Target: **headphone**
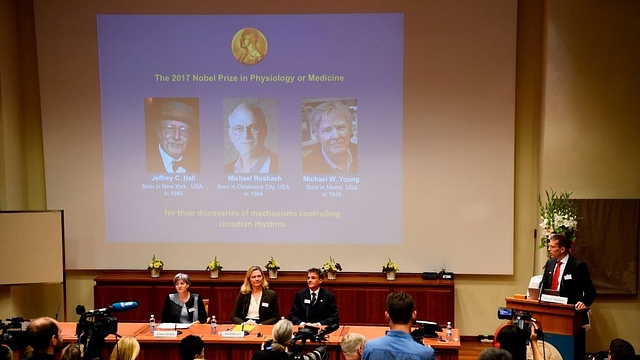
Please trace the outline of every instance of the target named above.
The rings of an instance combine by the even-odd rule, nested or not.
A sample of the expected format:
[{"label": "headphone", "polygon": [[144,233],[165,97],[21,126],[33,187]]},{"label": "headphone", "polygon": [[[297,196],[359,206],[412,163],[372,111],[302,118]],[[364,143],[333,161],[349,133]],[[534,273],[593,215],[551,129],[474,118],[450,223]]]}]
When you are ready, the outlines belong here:
[{"label": "headphone", "polygon": [[493,341],[493,347],[497,348],[501,348],[500,343],[498,340],[498,336],[501,331],[503,328],[512,326],[512,324],[510,323],[505,323],[497,328],[494,334]]}]

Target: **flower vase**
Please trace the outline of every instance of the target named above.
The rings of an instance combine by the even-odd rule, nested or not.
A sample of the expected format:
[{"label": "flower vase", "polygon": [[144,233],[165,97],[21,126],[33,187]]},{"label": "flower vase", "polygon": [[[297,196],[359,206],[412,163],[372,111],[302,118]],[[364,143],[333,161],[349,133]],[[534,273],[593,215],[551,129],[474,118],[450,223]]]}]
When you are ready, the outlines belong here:
[{"label": "flower vase", "polygon": [[270,269],[268,270],[269,274],[269,278],[272,279],[277,279],[277,273],[278,273],[277,269]]},{"label": "flower vase", "polygon": [[219,270],[217,269],[213,270],[210,270],[210,278],[214,279],[218,278],[219,274]]},{"label": "flower vase", "polygon": [[160,269],[158,268],[152,268],[151,271],[151,278],[159,278],[160,276]]},{"label": "flower vase", "polygon": [[336,278],[336,274],[338,273],[334,272],[328,272],[327,275],[328,280],[335,280]]},{"label": "flower vase", "polygon": [[396,277],[396,271],[387,271],[386,274],[387,280],[390,281],[394,281]]}]

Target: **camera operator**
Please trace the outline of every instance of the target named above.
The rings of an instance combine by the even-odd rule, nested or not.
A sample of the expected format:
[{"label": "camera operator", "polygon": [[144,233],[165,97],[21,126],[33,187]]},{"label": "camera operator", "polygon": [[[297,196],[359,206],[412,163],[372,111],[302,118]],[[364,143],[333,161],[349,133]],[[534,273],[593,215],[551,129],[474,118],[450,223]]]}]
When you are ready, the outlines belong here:
[{"label": "camera operator", "polygon": [[[505,325],[500,328],[495,338],[496,339],[495,343],[496,347],[508,351],[512,356],[514,360],[527,360],[527,338],[522,329],[515,325]],[[538,336],[536,330],[539,328],[537,323],[531,322],[530,333],[528,337],[530,341],[534,360],[543,360],[543,357],[537,345]]]},{"label": "camera operator", "polygon": [[31,321],[27,329],[27,336],[29,345],[33,348],[33,356],[28,359],[32,360],[55,360],[56,358],[55,354],[63,349],[63,345],[62,331],[55,319],[48,317],[42,317]]},{"label": "camera operator", "polygon": [[[286,360],[292,358],[293,354],[287,352],[293,336],[293,326],[290,320],[280,320],[273,328],[273,339],[262,344],[262,349],[253,354],[252,360]],[[311,352],[301,357],[305,360],[316,360],[327,359],[328,356],[326,346],[320,346]]]},{"label": "camera operator", "polygon": [[612,340],[609,346],[608,355],[609,360],[635,360],[635,350],[633,346],[628,342],[622,339],[617,338]]}]

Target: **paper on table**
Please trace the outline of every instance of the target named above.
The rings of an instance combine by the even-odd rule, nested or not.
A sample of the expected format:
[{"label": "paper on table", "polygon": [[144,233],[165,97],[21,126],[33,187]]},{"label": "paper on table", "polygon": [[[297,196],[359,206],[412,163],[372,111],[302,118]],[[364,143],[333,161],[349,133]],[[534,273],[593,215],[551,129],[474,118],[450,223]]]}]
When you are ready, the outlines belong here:
[{"label": "paper on table", "polygon": [[188,329],[191,325],[192,324],[174,323],[161,323],[158,327],[158,329]]}]

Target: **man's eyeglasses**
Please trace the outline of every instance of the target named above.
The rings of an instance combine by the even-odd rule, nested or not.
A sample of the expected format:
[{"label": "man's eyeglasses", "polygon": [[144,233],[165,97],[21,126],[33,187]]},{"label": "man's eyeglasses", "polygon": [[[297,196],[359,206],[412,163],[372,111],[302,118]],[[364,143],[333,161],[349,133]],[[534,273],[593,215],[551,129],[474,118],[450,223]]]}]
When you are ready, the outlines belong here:
[{"label": "man's eyeglasses", "polygon": [[238,125],[231,127],[231,131],[233,135],[237,136],[241,136],[244,133],[245,129],[252,134],[255,135],[260,131],[260,125],[255,123],[253,123],[246,126]]},{"label": "man's eyeglasses", "polygon": [[180,136],[186,138],[188,138],[190,134],[189,132],[189,128],[184,126],[178,127],[174,125],[164,125],[162,126],[163,134],[167,136],[172,136],[176,134],[176,132]]}]

